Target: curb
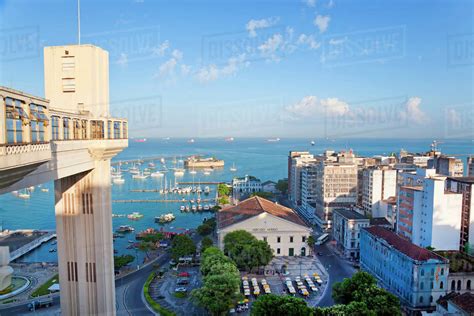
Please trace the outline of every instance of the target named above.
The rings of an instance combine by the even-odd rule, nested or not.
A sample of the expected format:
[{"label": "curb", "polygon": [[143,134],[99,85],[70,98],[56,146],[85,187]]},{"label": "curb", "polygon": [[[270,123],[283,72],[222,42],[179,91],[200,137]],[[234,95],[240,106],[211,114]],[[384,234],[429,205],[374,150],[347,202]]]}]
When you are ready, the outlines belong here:
[{"label": "curb", "polygon": [[144,293],[144,285],[142,288],[141,295],[141,299],[144,304],[146,307],[153,315],[157,316],[161,315],[159,313],[155,312],[153,308],[149,305],[145,298]]}]

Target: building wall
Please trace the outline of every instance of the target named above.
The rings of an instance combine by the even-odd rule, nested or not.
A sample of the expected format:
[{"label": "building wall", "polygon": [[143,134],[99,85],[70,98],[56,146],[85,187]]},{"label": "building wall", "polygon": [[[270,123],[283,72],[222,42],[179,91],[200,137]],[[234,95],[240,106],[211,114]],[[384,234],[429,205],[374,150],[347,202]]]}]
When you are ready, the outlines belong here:
[{"label": "building wall", "polygon": [[[306,255],[309,255],[309,248],[306,242],[311,233],[311,229],[309,227],[303,226],[290,222],[267,213],[263,213],[259,215],[233,225],[218,230],[218,244],[221,250],[224,248],[224,238],[227,233],[237,230],[245,230],[253,234],[258,240],[266,240],[267,242],[273,250],[275,256],[289,256],[291,247],[293,250],[295,255],[301,255],[301,249],[304,248]],[[280,241],[278,243],[278,237],[280,237]],[[294,237],[292,242],[290,237]],[[278,249],[280,249],[280,253],[278,253]]]},{"label": "building wall", "polygon": [[452,291],[461,293],[469,292],[474,293],[474,272],[458,272],[454,273],[450,273],[448,277],[449,292],[450,291]]},{"label": "building wall", "polygon": [[400,298],[402,305],[406,306],[411,309],[429,310],[435,308],[435,304],[438,298],[446,294],[448,281],[449,264],[444,262],[432,259],[422,262],[416,261],[395,249],[382,239],[375,237],[365,230],[361,230],[360,253],[360,258],[361,268],[373,275],[378,279],[381,285],[393,294]]},{"label": "building wall", "polygon": [[362,198],[362,206],[366,215],[377,217],[383,217],[382,210],[380,205],[381,201],[392,196],[396,196],[397,175],[397,170],[385,169],[375,169],[371,168],[363,171]]},{"label": "building wall", "polygon": [[360,240],[360,232],[361,228],[369,226],[369,219],[349,219],[345,217],[336,210],[335,210],[333,214],[333,228],[332,233],[333,237],[336,242],[336,246],[342,251],[345,257],[349,258],[351,257],[357,259],[359,258]]}]

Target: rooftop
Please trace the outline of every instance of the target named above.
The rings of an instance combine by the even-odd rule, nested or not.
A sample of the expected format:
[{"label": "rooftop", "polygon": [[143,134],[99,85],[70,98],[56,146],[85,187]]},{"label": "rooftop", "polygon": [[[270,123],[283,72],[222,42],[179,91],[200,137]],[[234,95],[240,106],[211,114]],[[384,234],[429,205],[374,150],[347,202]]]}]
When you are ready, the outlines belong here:
[{"label": "rooftop", "polygon": [[397,200],[396,196],[392,196],[388,198],[383,200],[385,203],[395,205],[397,204]]},{"label": "rooftop", "polygon": [[400,252],[413,259],[419,261],[426,261],[432,259],[441,261],[446,262],[447,260],[439,255],[435,253],[424,248],[418,246],[405,239],[393,232],[381,226],[372,226],[364,229],[372,235],[382,239],[386,241],[387,243]]},{"label": "rooftop", "polygon": [[472,294],[468,292],[465,293],[454,297],[450,300],[450,301],[465,312],[471,315],[474,315],[474,294]]},{"label": "rooftop", "polygon": [[347,219],[354,220],[368,220],[368,218],[361,214],[351,209],[345,208],[335,209],[334,212],[340,213],[339,214]]},{"label": "rooftop", "polygon": [[384,217],[374,217],[370,219],[370,225],[385,226],[392,226],[388,220]]},{"label": "rooftop", "polygon": [[471,176],[467,177],[448,177],[448,179],[455,181],[461,182],[469,184],[474,184],[474,176]]},{"label": "rooftop", "polygon": [[301,219],[297,213],[293,210],[260,197],[254,196],[243,201],[237,205],[226,208],[218,212],[216,216],[219,229],[241,222],[265,212],[277,217],[293,222],[293,223],[307,227],[306,223]]},{"label": "rooftop", "polygon": [[401,186],[400,188],[418,191],[420,191],[424,188],[421,186]]}]

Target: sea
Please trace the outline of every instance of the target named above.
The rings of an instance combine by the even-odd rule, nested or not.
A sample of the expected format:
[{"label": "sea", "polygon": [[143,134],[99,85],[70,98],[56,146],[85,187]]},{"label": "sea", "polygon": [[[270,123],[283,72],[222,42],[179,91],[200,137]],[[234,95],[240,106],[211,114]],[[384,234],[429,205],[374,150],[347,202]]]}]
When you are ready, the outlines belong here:
[{"label": "sea", "polygon": [[[113,158],[113,162],[141,159],[157,157],[155,162],[157,169],[163,169],[158,157],[165,157],[165,164],[167,168],[181,167],[183,159],[191,155],[198,155],[225,160],[225,168],[213,170],[208,176],[198,170],[194,176],[186,172],[184,176],[175,179],[172,171],[165,174],[168,187],[176,182],[193,182],[197,185],[206,182],[229,182],[236,176],[254,175],[263,181],[271,180],[275,181],[287,177],[287,158],[289,151],[309,151],[315,154],[320,154],[327,150],[351,150],[359,156],[388,155],[392,153],[399,153],[401,149],[411,152],[424,152],[430,150],[432,139],[315,139],[315,145],[311,144],[312,139],[282,139],[278,141],[269,141],[263,138],[237,138],[231,142],[222,138],[196,139],[193,143],[186,139],[148,139],[144,142],[130,140],[129,147]],[[161,229],[167,231],[180,232],[196,227],[213,214],[207,212],[185,213],[179,211],[183,202],[151,203],[146,202],[134,203],[126,203],[112,202],[113,214],[123,215],[112,219],[114,231],[121,225],[132,225],[135,229],[135,233],[129,233],[123,238],[116,238],[114,245],[118,255],[130,254],[136,257],[137,263],[143,262],[144,254],[128,247],[135,238],[134,234],[147,228]],[[49,182],[37,187],[31,194],[31,198],[24,200],[10,193],[0,196],[0,224],[3,229],[40,229],[55,230],[53,182]],[[131,174],[125,173],[125,183],[121,185],[112,184],[112,200],[156,200],[166,198],[158,192],[131,192],[131,190],[158,190],[164,186],[165,178],[148,178],[144,180],[132,179]],[[457,155],[465,161],[467,155],[474,154],[474,141],[466,140],[448,140],[438,143],[438,149],[447,154]],[[49,242],[17,260],[21,262],[57,262],[57,252],[50,252],[56,246]],[[154,217],[172,212],[177,218],[169,224],[161,225],[154,222]],[[139,212],[145,216],[134,222],[125,216],[133,212]],[[215,197],[215,185],[210,185],[211,191],[209,197]],[[168,195],[166,199],[180,199],[184,196]],[[148,168],[148,162],[143,162],[140,169]],[[228,169],[233,166],[237,168],[234,173]],[[48,188],[49,192],[44,192],[43,188]]]}]

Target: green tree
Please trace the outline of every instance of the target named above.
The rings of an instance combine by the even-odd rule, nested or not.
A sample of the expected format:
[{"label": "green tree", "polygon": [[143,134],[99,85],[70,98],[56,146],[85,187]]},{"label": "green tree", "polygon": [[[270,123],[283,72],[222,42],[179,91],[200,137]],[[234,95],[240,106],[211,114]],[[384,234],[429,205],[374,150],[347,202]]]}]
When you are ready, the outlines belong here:
[{"label": "green tree", "polygon": [[178,235],[173,238],[172,243],[171,254],[173,258],[173,259],[178,260],[180,256],[181,257],[190,255],[194,255],[196,250],[196,247],[192,239],[187,235]]},{"label": "green tree", "polygon": [[256,239],[253,235],[246,231],[242,230],[238,230],[227,234],[224,238],[224,251],[236,264],[239,269],[243,270],[250,271],[254,268],[267,265],[271,260],[273,256],[272,250],[266,241]]},{"label": "green tree", "polygon": [[211,234],[213,230],[211,226],[205,223],[203,223],[197,227],[197,231],[199,235],[204,236]]},{"label": "green tree", "polygon": [[213,243],[212,239],[208,237],[204,237],[201,242],[201,252],[204,252],[205,250],[213,245]]},{"label": "green tree", "polygon": [[280,181],[279,179],[276,185],[276,189],[280,191],[282,194],[286,194],[288,191],[288,180],[286,179],[281,179]]},{"label": "green tree", "polygon": [[357,292],[370,287],[376,284],[376,280],[373,276],[366,272],[360,271],[351,276],[353,278],[346,278],[341,282],[334,283],[332,290],[332,296],[334,300],[337,304],[348,304],[355,300],[355,296]]},{"label": "green tree", "polygon": [[148,234],[143,237],[142,240],[146,242],[150,242],[155,243],[163,239],[164,237],[165,236],[161,233],[156,233],[154,234]]},{"label": "green tree", "polygon": [[131,255],[123,255],[119,256],[114,256],[114,267],[115,269],[119,269],[124,266],[125,266],[134,261],[135,257]]},{"label": "green tree", "polygon": [[148,259],[149,257],[149,251],[156,249],[155,244],[152,242],[142,240],[139,244],[138,247],[139,250],[143,252],[145,252],[145,255]]},{"label": "green tree", "polygon": [[251,197],[256,196],[258,196],[266,199],[270,199],[274,197],[274,194],[270,192],[255,192],[250,195]]},{"label": "green tree", "polygon": [[230,189],[226,184],[222,183],[221,183],[219,184],[218,185],[218,195],[221,196],[228,196],[230,193]]},{"label": "green tree", "polygon": [[313,250],[316,243],[316,241],[313,235],[310,235],[307,239],[306,244],[307,242],[308,248],[309,246],[310,254],[311,254]]},{"label": "green tree", "polygon": [[314,313],[315,316],[344,316],[348,315],[355,316],[378,316],[375,312],[368,309],[367,305],[363,302],[353,302],[345,306],[341,304],[337,305],[334,305],[330,307],[319,307],[315,308]]},{"label": "green tree", "polygon": [[229,204],[230,202],[229,198],[227,196],[223,196],[218,198],[218,203],[222,205]]},{"label": "green tree", "polygon": [[251,316],[289,316],[312,315],[313,313],[312,309],[308,307],[305,300],[291,296],[285,295],[281,296],[273,294],[269,294],[267,295],[262,295],[253,303],[251,311]]}]

